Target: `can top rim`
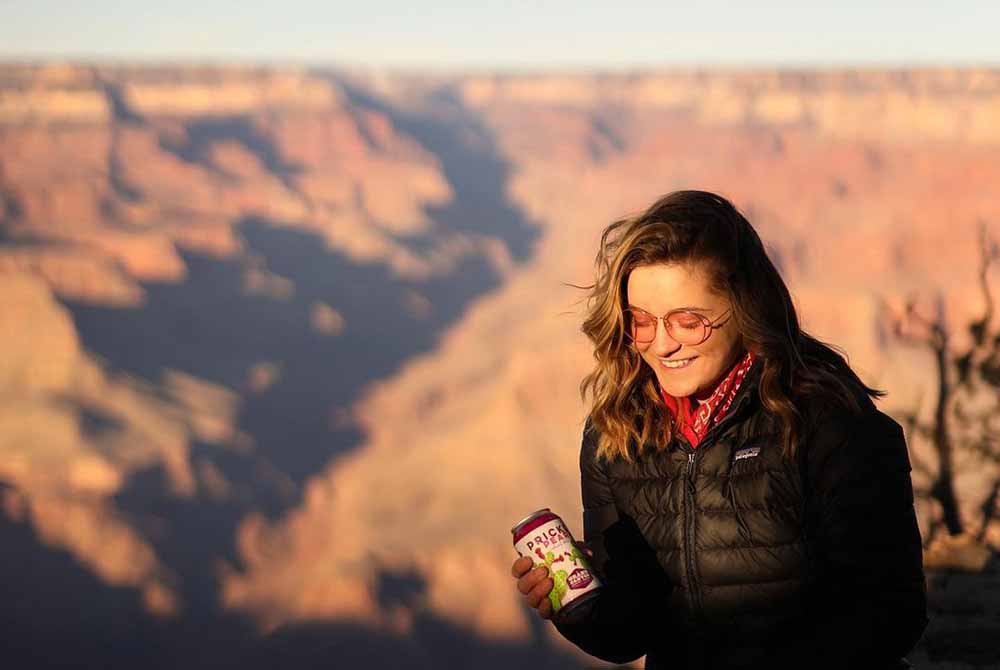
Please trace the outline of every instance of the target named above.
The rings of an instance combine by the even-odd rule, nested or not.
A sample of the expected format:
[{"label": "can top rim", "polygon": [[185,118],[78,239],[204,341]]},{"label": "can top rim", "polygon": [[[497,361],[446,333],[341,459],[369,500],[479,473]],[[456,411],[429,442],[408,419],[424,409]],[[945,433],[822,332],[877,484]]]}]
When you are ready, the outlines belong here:
[{"label": "can top rim", "polygon": [[545,513],[551,513],[551,509],[547,507],[536,510],[529,514],[516,523],[511,530],[512,534],[516,534],[517,530],[531,520]]}]

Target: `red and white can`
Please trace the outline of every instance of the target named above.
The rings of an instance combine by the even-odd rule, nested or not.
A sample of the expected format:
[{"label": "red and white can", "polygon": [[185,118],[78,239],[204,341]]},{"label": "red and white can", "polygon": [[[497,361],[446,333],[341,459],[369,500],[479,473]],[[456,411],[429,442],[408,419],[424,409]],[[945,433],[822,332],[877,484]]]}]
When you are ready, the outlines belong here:
[{"label": "red and white can", "polygon": [[562,519],[547,508],[543,508],[532,513],[517,523],[512,529],[514,547],[520,556],[530,556],[536,566],[547,566],[554,584],[549,594],[554,618],[562,619],[581,604],[596,596],[602,585],[585,554],[576,547],[574,539]]}]

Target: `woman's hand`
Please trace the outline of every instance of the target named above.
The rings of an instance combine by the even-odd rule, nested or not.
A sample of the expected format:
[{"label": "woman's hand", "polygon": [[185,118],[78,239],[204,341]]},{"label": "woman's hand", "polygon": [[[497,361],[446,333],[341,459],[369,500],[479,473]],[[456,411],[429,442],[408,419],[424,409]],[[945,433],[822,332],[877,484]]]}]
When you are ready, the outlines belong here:
[{"label": "woman's hand", "polygon": [[[537,610],[539,617],[543,619],[551,619],[553,614],[551,601],[549,595],[554,585],[552,578],[548,575],[548,568],[543,565],[535,566],[531,558],[527,556],[522,556],[514,561],[511,572],[517,583],[518,590],[523,594],[528,605],[533,609]],[[580,543],[574,544],[589,557],[594,553]]]},{"label": "woman's hand", "polygon": [[517,580],[517,588],[525,597],[527,604],[532,608],[537,610],[539,616],[543,619],[550,619],[552,615],[552,605],[548,596],[554,585],[552,578],[548,576],[548,568],[542,564],[533,568],[533,562],[531,558],[526,556],[521,556],[512,564],[512,574]]}]

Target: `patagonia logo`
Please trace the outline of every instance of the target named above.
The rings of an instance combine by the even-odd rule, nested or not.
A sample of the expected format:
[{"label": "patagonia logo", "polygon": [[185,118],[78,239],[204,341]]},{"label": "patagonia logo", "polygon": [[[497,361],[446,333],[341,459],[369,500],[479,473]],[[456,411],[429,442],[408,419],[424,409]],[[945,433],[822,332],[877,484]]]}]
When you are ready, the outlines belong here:
[{"label": "patagonia logo", "polygon": [[760,453],[760,447],[749,447],[747,448],[741,449],[735,452],[734,461],[738,461],[743,459],[755,457]]}]

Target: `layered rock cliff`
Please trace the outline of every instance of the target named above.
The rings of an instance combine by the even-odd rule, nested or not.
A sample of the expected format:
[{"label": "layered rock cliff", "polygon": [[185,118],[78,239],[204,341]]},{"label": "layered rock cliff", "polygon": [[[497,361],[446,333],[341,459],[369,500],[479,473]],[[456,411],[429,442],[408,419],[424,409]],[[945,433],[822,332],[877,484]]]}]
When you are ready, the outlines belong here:
[{"label": "layered rock cliff", "polygon": [[[67,65],[0,69],[0,325],[12,353],[0,369],[0,468],[6,515],[32,527],[45,544],[67,550],[106,584],[136,589],[150,613],[184,618],[211,584],[212,616],[248,616],[262,629],[319,621],[351,621],[417,640],[425,651],[440,643],[420,622],[433,615],[481,638],[515,643],[540,634],[566,649],[556,635],[535,632],[509,577],[511,523],[536,507],[551,506],[580,532],[577,452],[585,408],[576,392],[591,355],[579,329],[582,292],[565,284],[588,284],[601,228],[675,188],[704,188],[725,194],[747,213],[778,262],[810,332],[844,347],[866,381],[891,391],[883,408],[929,412],[936,392],[929,355],[891,341],[884,312],[909,295],[945,294],[957,345],[982,306],[976,279],[976,226],[1000,221],[996,195],[1000,75],[993,71],[739,72],[688,71],[626,75],[417,77],[249,68],[87,68]],[[993,467],[962,462],[969,516],[985,495]],[[417,575],[403,596],[385,585],[398,575]],[[920,502],[923,521],[935,512]]]}]

